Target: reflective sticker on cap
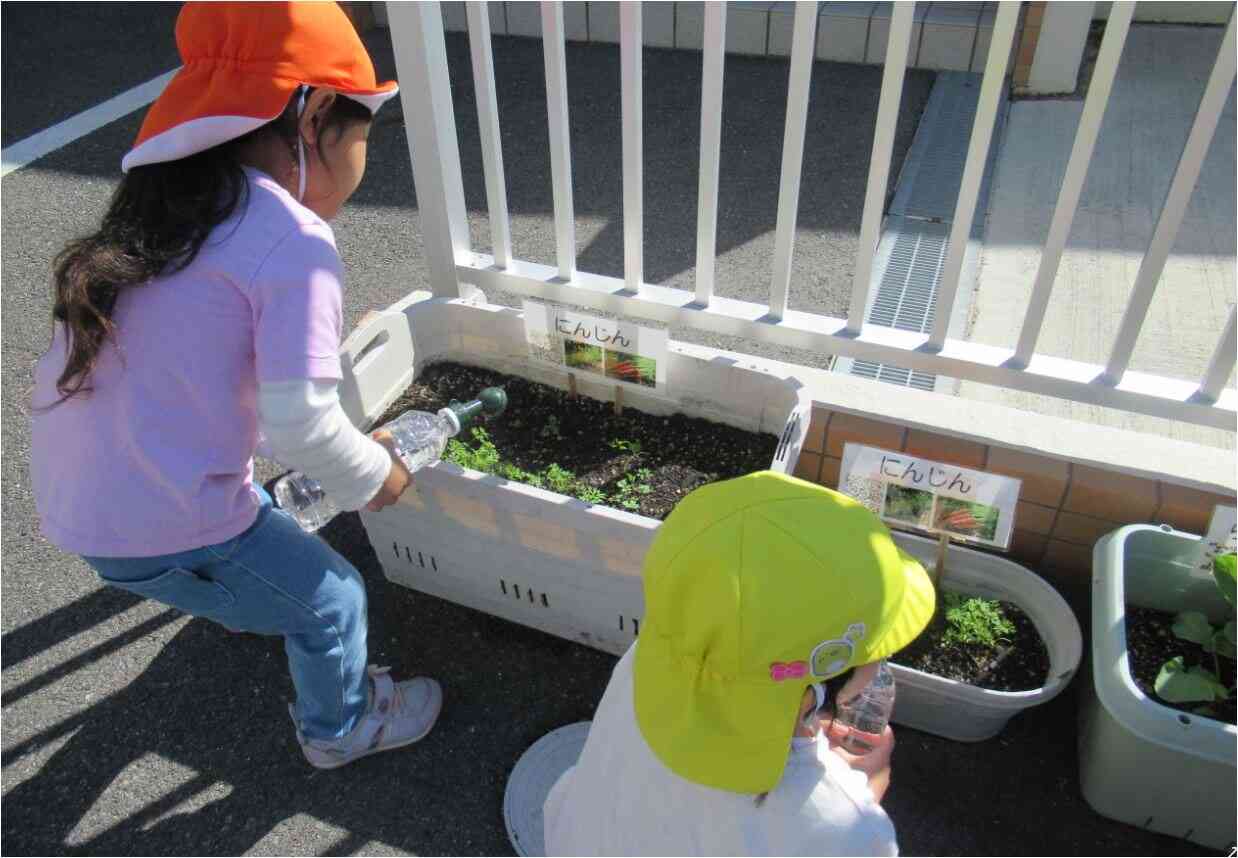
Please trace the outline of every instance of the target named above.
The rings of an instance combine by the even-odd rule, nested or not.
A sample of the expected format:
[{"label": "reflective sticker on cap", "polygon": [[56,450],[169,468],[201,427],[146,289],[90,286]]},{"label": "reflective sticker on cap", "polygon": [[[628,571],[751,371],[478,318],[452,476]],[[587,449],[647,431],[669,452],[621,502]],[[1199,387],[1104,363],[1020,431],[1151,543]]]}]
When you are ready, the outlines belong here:
[{"label": "reflective sticker on cap", "polygon": [[867,627],[862,623],[852,623],[842,638],[824,641],[814,648],[809,659],[813,676],[820,679],[832,677],[846,670],[854,656],[856,642],[864,637]]}]

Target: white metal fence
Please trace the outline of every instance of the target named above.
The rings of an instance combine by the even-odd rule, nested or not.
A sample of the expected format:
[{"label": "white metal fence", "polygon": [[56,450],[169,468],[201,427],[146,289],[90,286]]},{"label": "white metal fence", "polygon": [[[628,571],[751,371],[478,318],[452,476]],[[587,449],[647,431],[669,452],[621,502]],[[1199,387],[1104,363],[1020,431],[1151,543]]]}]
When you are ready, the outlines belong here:
[{"label": "white metal fence", "polygon": [[1236,73],[1235,29],[1231,18],[1105,366],[1092,365],[1034,352],[1135,7],[1129,0],[1113,4],[1018,342],[1011,350],[946,337],[1018,20],[1020,2],[1005,0],[999,4],[950,236],[933,328],[927,335],[863,323],[888,184],[893,141],[914,18],[913,2],[894,3],[848,318],[795,311],[788,303],[818,3],[796,3],[773,264],[767,305],[715,296],[714,277],[726,15],[725,3],[705,3],[697,250],[694,292],[648,284],[643,279],[642,25],[639,1],[620,5],[624,278],[580,272],[576,264],[563,4],[541,2],[557,260],[556,267],[519,260],[512,257],[488,14],[484,2],[468,2],[467,13],[493,254],[474,253],[470,245],[440,3],[391,3],[388,10],[419,205],[427,265],[435,295],[455,297],[462,283],[715,332],[885,363],[931,373],[1230,430],[1235,427],[1238,392],[1224,386],[1236,363],[1235,308],[1197,384],[1128,370],[1129,362]]}]

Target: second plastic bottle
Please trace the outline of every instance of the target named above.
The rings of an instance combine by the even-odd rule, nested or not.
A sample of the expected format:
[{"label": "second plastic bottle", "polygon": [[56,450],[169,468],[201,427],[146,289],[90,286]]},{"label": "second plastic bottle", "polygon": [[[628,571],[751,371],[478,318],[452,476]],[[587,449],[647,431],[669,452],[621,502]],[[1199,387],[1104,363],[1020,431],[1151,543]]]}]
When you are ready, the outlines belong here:
[{"label": "second plastic bottle", "polygon": [[872,680],[858,695],[847,702],[837,704],[834,719],[835,725],[846,728],[847,732],[841,741],[842,747],[854,754],[861,755],[870,752],[888,724],[895,700],[895,683],[893,674],[885,660],[879,663],[879,670]]}]

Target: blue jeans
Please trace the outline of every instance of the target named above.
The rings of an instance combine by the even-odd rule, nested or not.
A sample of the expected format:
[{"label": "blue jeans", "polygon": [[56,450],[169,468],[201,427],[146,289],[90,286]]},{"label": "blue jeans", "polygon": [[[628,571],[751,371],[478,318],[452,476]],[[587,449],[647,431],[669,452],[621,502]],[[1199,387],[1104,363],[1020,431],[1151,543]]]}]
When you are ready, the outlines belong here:
[{"label": "blue jeans", "polygon": [[367,613],[364,581],[356,569],[322,540],[303,532],[289,515],[273,507],[269,495],[257,486],[262,502],[256,521],[246,532],[225,542],[175,554],[138,558],[84,557],[105,583],[163,603],[192,615],[205,618],[235,630],[283,637],[297,699],[295,710],[299,727],[306,738],[329,739],[346,735],[357,723],[367,706]]}]

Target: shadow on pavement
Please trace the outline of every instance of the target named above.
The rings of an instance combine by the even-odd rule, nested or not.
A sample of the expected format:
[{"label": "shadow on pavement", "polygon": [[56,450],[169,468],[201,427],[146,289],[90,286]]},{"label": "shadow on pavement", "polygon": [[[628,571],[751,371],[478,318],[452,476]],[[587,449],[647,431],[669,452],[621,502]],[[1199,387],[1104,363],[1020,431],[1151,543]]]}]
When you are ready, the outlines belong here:
[{"label": "shadow on pavement", "polygon": [[[646,281],[660,284],[693,269],[695,262],[700,130],[701,56],[697,51],[644,50],[644,261]],[[797,227],[822,239],[858,236],[882,70],[876,67],[817,62],[813,69]],[[717,245],[719,256],[775,230],[789,65],[786,60],[728,56],[725,72]],[[616,45],[572,43],[567,50],[568,87],[574,208],[578,219],[607,219],[599,232],[583,242],[577,257],[580,270],[621,277],[623,273],[622,162],[619,53]],[[512,216],[553,214],[543,55],[540,39],[495,38],[493,50],[509,208]],[[449,32],[447,45],[467,207],[472,213],[488,211],[467,36]],[[353,201],[362,205],[409,206],[412,181],[400,106],[381,115],[371,143],[371,171]],[[896,177],[933,83],[933,72],[908,70],[890,174]],[[381,74],[394,70],[390,41],[385,32],[366,38]],[[553,264],[553,258],[540,258],[546,242],[522,246],[520,229],[512,228],[516,257]]]},{"label": "shadow on pavement", "polygon": [[119,614],[142,601],[140,597],[124,591],[112,589],[100,589],[78,600],[63,606],[43,616],[37,621],[19,627],[0,636],[0,660],[7,669],[86,630],[81,621],[83,617],[91,618],[96,624]]},{"label": "shadow on pavement", "polygon": [[[317,854],[350,854],[373,843],[416,854],[509,854],[501,813],[502,792],[507,773],[525,748],[553,727],[591,717],[615,659],[385,582],[355,514],[333,521],[324,536],[363,570],[370,597],[370,658],[404,677],[422,671],[444,682],[444,716],[429,737],[411,748],[373,757],[334,772],[315,771],[302,759],[284,703],[293,697],[280,639],[230,634],[203,619],[187,623],[137,679],[85,711],[5,750],[4,767],[62,741],[30,779],[10,789],[4,797],[4,854],[241,854],[282,824],[334,833],[315,840],[282,839],[283,846]],[[57,643],[69,626],[55,614],[6,636],[6,653]],[[84,630],[129,606],[102,589],[64,610]],[[83,660],[103,657],[121,644],[114,638],[54,672],[59,678]],[[180,616],[170,609],[154,618],[162,623]],[[45,674],[26,684],[41,687],[52,680]],[[298,816],[320,820],[321,826],[307,826]],[[147,632],[139,625],[122,639]]]},{"label": "shadow on pavement", "polygon": [[[699,151],[701,56],[697,52],[646,49],[644,56],[645,280],[656,284],[691,275],[695,263]],[[809,281],[814,242],[824,247],[843,239],[839,253],[849,270],[861,216],[882,71],[880,67],[817,62],[814,66],[797,223],[801,234],[797,257]],[[727,59],[724,95],[717,248],[721,256],[775,230],[789,64],[786,60],[732,56]],[[574,197],[580,269],[606,275],[623,276],[619,53],[616,45],[571,43],[567,50]],[[509,209],[514,220],[533,216],[539,224],[512,224],[516,257],[553,264],[553,209],[541,40],[498,37],[493,43]],[[398,97],[381,112],[371,135],[368,173],[349,206],[416,209],[403,113]],[[467,209],[483,219],[488,211],[467,36],[450,32],[446,36]],[[89,136],[93,145],[75,145],[37,161],[33,167],[116,179],[120,160],[139,124],[144,110]],[[896,176],[931,88],[934,73],[914,69],[907,72],[891,176]],[[365,36],[381,79],[395,76],[389,31],[375,30]],[[474,233],[477,250],[489,250],[488,229]],[[767,291],[763,249],[758,294]]]},{"label": "shadow on pavement", "polygon": [[[4,766],[63,740],[30,779],[12,788],[4,798],[3,851],[7,854],[239,854],[258,846],[280,827],[279,847],[317,855],[389,849],[418,854],[511,854],[501,816],[503,784],[521,752],[552,728],[591,717],[615,661],[612,657],[387,583],[356,515],[345,515],[328,526],[323,536],[361,568],[370,590],[370,660],[391,665],[400,677],[424,671],[444,682],[446,704],[441,722],[427,738],[412,748],[372,757],[335,772],[316,772],[302,760],[284,708],[292,692],[279,639],[229,634],[207,621],[189,621],[137,679],[87,710],[4,752]],[[1186,843],[1105,820],[1089,810],[1078,789],[1075,695],[1081,678],[1053,702],[1018,717],[996,738],[976,744],[956,743],[900,727],[893,785],[886,801],[904,854],[1209,854]],[[114,612],[119,603],[95,594],[81,602],[96,613]],[[37,645],[38,620],[9,645]],[[53,617],[51,640],[62,639],[65,625]]]}]

